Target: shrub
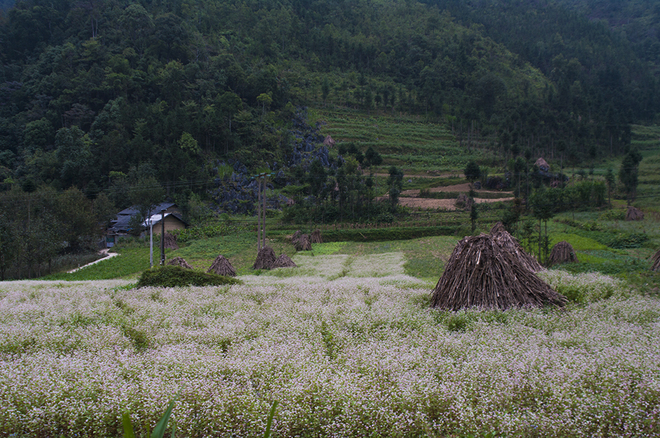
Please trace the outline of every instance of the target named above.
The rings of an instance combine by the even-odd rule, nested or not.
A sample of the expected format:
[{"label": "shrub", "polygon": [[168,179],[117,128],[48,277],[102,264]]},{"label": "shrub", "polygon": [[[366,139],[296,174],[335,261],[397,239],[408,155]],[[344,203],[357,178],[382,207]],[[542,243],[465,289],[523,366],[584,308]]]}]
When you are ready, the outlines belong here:
[{"label": "shrub", "polygon": [[172,287],[195,286],[214,286],[240,284],[243,283],[239,280],[228,277],[186,269],[178,266],[164,266],[151,269],[144,272],[141,276],[137,284],[138,288],[151,286],[156,287]]}]

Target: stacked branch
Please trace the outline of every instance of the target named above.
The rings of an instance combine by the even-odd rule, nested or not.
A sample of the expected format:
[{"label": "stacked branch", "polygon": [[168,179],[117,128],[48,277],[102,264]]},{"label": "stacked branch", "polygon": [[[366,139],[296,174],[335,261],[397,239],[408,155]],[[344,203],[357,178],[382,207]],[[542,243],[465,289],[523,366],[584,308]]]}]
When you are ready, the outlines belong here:
[{"label": "stacked branch", "polygon": [[310,243],[315,244],[319,244],[323,243],[323,241],[320,229],[317,229],[311,233],[310,239]]},{"label": "stacked branch", "polygon": [[520,244],[511,234],[505,230],[489,234],[503,249],[512,254],[519,264],[525,268],[533,272],[539,272],[544,270],[543,266],[531,255],[524,251],[524,250]]},{"label": "stacked branch", "polygon": [[653,261],[652,267],[651,269],[656,272],[660,272],[660,250],[658,250],[652,257],[652,263]]},{"label": "stacked branch", "polygon": [[568,301],[535,275],[532,271],[521,265],[515,253],[511,252],[509,246],[503,247],[495,237],[483,234],[475,237],[469,236],[460,241],[453,252],[443,274],[432,293],[431,306],[439,308],[453,310],[470,307],[476,307],[494,309],[503,309],[522,307],[539,307],[547,305],[562,307]]},{"label": "stacked branch", "polygon": [[291,242],[294,246],[294,248],[297,244],[297,243],[302,235],[302,233],[300,230],[296,230],[298,231],[295,231],[291,238]]},{"label": "stacked branch", "polygon": [[301,234],[294,244],[296,251],[309,251],[312,249],[309,235],[305,234]]},{"label": "stacked branch", "polygon": [[475,201],[462,192],[457,198],[455,201],[455,207],[459,209],[462,209],[467,211],[471,209],[472,205]]},{"label": "stacked branch", "polygon": [[578,261],[577,257],[573,248],[569,243],[565,241],[561,241],[554,245],[550,254],[548,262],[550,266],[557,264],[570,263],[577,263]]},{"label": "stacked branch", "polygon": [[210,267],[207,272],[225,276],[235,277],[237,275],[235,269],[231,263],[227,258],[220,254],[214,261]]},{"label": "stacked branch", "polygon": [[297,266],[290,257],[285,254],[281,254],[274,262],[272,267],[275,268],[284,268],[297,267]]},{"label": "stacked branch", "polygon": [[492,235],[493,235],[500,232],[508,232],[501,221],[499,221],[491,228],[490,233]]},{"label": "stacked branch", "polygon": [[276,259],[275,253],[272,247],[264,246],[259,251],[256,259],[253,265],[253,269],[271,269]]},{"label": "stacked branch", "polygon": [[627,210],[626,216],[625,219],[627,221],[639,221],[643,220],[644,216],[644,213],[640,210],[632,206],[629,206]]},{"label": "stacked branch", "polygon": [[167,249],[171,249],[175,250],[179,249],[175,236],[168,232],[166,232],[164,238],[164,247]]},{"label": "stacked branch", "polygon": [[175,257],[166,264],[174,266],[179,266],[188,269],[192,269],[192,266],[187,263],[182,257]]}]

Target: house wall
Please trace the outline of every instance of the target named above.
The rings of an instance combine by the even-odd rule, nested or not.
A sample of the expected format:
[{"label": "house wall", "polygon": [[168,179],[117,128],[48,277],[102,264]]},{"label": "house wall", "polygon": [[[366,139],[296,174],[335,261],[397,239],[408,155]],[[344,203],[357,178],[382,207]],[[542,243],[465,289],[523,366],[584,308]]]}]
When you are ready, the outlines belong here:
[{"label": "house wall", "polygon": [[[172,230],[181,229],[186,229],[185,224],[175,217],[171,216],[167,216],[165,219],[165,232]],[[160,221],[159,221],[153,225],[153,235],[160,235],[162,226]]]}]

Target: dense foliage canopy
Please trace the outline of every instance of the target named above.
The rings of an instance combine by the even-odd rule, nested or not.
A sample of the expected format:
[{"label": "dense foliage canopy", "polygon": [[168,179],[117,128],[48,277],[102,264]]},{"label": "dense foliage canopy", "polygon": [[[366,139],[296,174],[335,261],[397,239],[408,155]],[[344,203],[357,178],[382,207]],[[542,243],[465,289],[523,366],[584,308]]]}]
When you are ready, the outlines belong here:
[{"label": "dense foliage canopy", "polygon": [[[209,180],[217,175],[215,159],[237,159],[250,168],[290,162],[294,138],[290,130],[295,107],[326,102],[377,111],[418,113],[451,124],[458,139],[466,136],[494,138],[503,150],[518,154],[523,148],[564,152],[572,159],[626,151],[630,138],[629,122],[653,120],[659,107],[654,40],[633,33],[630,39],[574,10],[580,5],[551,2],[513,2],[429,0],[425,3],[398,0],[349,2],[336,0],[296,1],[185,1],[129,3],[121,0],[57,1],[22,0],[6,12],[0,24],[2,66],[0,73],[0,175],[4,189],[26,179],[60,189],[76,186],[92,197],[111,186],[115,176],[147,164],[171,195],[183,189],[204,190]],[[637,2],[639,10],[656,13],[649,3]],[[613,23],[618,12],[611,10],[606,17]]]}]

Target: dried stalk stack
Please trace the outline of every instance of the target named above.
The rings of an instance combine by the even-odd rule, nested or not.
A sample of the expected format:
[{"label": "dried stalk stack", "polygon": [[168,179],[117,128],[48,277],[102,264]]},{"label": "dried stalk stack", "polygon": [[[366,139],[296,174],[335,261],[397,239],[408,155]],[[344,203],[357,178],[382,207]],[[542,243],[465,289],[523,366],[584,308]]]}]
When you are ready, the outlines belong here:
[{"label": "dried stalk stack", "polygon": [[167,249],[171,249],[175,250],[179,249],[175,236],[168,232],[166,232],[164,238],[164,247]]},{"label": "dried stalk stack", "polygon": [[521,245],[519,243],[511,234],[505,230],[500,232],[491,233],[491,237],[498,243],[503,250],[511,253],[521,266],[533,272],[539,272],[544,270],[544,267],[531,255],[525,252]]},{"label": "dried stalk stack", "polygon": [[501,221],[499,221],[491,228],[490,233],[492,235],[493,235],[500,232],[508,232]]},{"label": "dried stalk stack", "polygon": [[577,263],[578,261],[577,257],[573,248],[569,243],[565,241],[561,241],[554,245],[550,254],[548,262],[550,266],[557,264],[570,263]]},{"label": "dried stalk stack", "polygon": [[257,257],[253,266],[253,269],[271,269],[276,259],[275,253],[272,247],[264,246],[258,251]]},{"label": "dried stalk stack", "polygon": [[317,243],[319,244],[323,243],[323,241],[320,229],[316,229],[316,230],[312,232],[310,238],[310,242],[313,244]]},{"label": "dried stalk stack", "polygon": [[297,252],[298,251],[309,251],[312,249],[310,241],[309,235],[305,234],[302,234],[299,238],[294,245]]},{"label": "dried stalk stack", "polygon": [[455,202],[456,209],[457,208],[466,210],[470,210],[474,201],[474,200],[463,193],[461,193],[457,198]]},{"label": "dried stalk stack", "polygon": [[285,254],[281,254],[274,262],[272,267],[275,268],[282,268],[297,267],[297,266],[290,257]]},{"label": "dried stalk stack", "polygon": [[229,276],[234,277],[237,275],[235,269],[228,259],[223,256],[224,255],[219,255],[214,261],[210,267],[207,272],[210,273],[214,273],[218,275]]},{"label": "dried stalk stack", "polygon": [[296,246],[298,241],[300,238],[302,234],[303,233],[299,230],[298,230],[296,231],[295,231],[291,238],[291,241],[294,246]]},{"label": "dried stalk stack", "polygon": [[653,271],[660,272],[660,250],[658,250],[652,257],[653,265],[652,263],[652,268],[651,268]]},{"label": "dried stalk stack", "polygon": [[640,210],[632,206],[629,206],[627,210],[627,211],[625,219],[627,221],[640,221],[644,219],[644,213]]},{"label": "dried stalk stack", "polygon": [[500,245],[493,236],[483,234],[476,237],[468,236],[458,243],[452,254],[443,274],[432,293],[431,306],[451,310],[476,306],[477,307],[495,309],[506,309],[514,307],[538,307],[546,305],[561,307],[567,302],[566,298],[556,292],[548,285],[537,277],[533,272],[521,265],[515,254]]},{"label": "dried stalk stack", "polygon": [[179,266],[188,269],[192,269],[192,266],[187,263],[182,257],[175,257],[166,264],[174,266]]}]

